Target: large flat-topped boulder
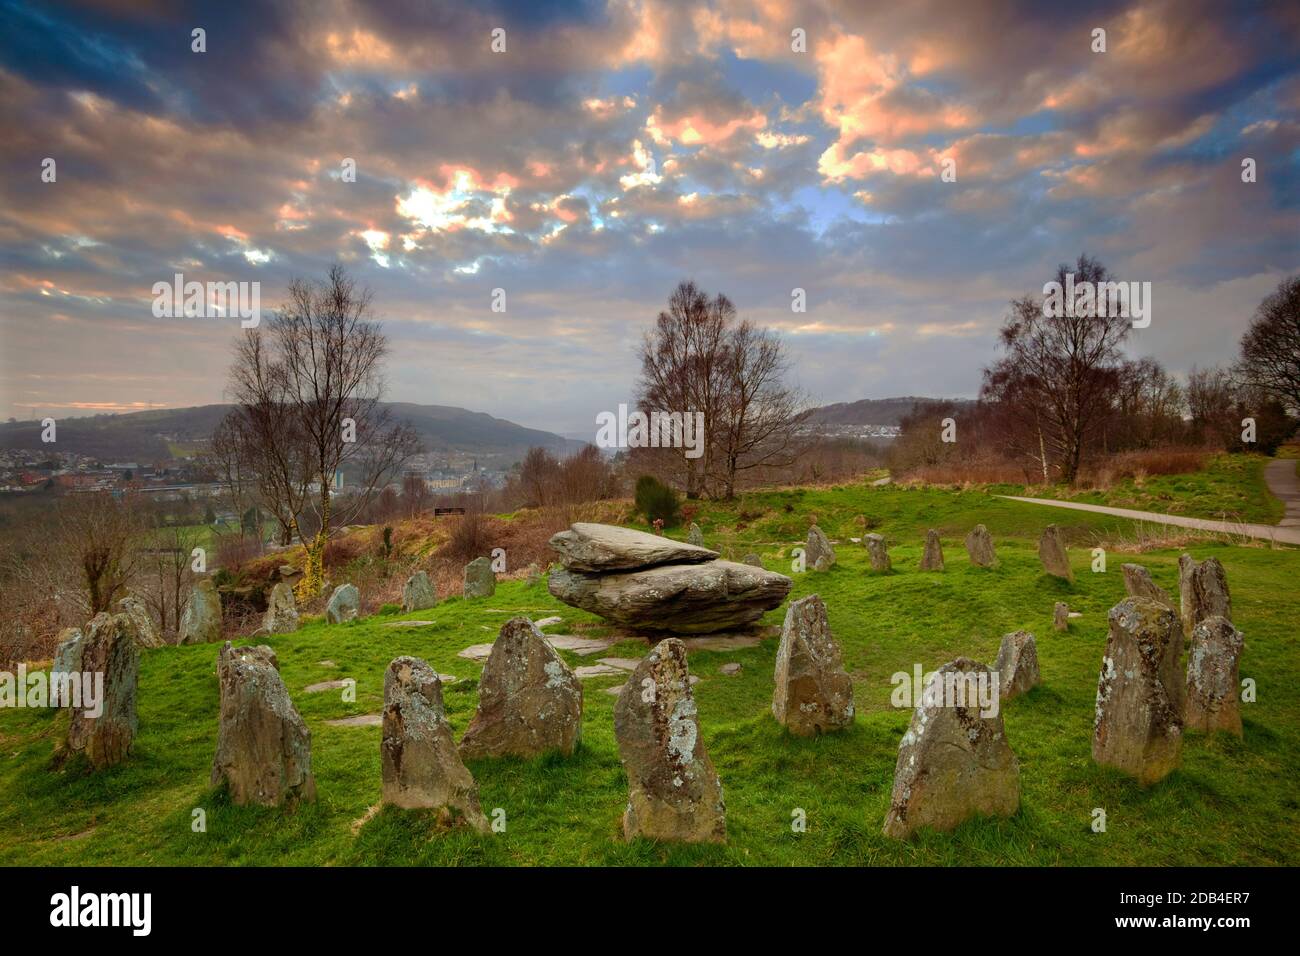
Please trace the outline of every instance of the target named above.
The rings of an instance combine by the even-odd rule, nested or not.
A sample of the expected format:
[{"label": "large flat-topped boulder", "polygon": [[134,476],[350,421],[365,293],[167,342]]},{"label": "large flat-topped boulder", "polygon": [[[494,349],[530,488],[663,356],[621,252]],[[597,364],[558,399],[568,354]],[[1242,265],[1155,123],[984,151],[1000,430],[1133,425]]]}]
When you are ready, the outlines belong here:
[{"label": "large flat-topped boulder", "polygon": [[668,564],[695,564],[718,558],[720,553],[699,546],[619,526],[582,522],[573,524],[569,530],[557,533],[550,540],[550,546],[559,554],[563,566],[570,570],[594,573],[643,569]]},{"label": "large flat-topped boulder", "polygon": [[781,605],[794,584],[789,577],[745,564],[713,559],[701,564],[672,564],[623,573],[590,574],[562,569],[551,572],[548,581],[549,592],[564,603],[587,610],[615,623],[643,630],[696,634],[736,629],[754,623],[767,611]]}]

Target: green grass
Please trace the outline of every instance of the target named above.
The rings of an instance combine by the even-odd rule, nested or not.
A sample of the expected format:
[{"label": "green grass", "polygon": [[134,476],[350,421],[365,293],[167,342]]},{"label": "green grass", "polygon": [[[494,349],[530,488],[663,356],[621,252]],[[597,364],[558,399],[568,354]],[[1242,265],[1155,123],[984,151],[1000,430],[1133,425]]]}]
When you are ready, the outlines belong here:
[{"label": "green grass", "polygon": [[1268,492],[1264,476],[1265,467],[1270,459],[1259,455],[1221,454],[1212,456],[1201,471],[1184,474],[1146,477],[1139,482],[1130,477],[1105,490],[1077,490],[1056,486],[1026,488],[1020,485],[1000,485],[989,488],[995,493],[1057,499],[1191,517],[1241,521],[1249,523],[1276,524],[1284,513],[1284,506]]},{"label": "green grass", "polygon": [[[507,832],[482,837],[466,832],[439,832],[428,813],[386,810],[354,828],[380,796],[379,728],[327,726],[325,719],[380,711],[384,668],[393,657],[411,653],[462,679],[444,689],[450,719],[459,737],[474,711],[479,666],[456,655],[464,646],[489,641],[510,614],[562,615],[552,633],[602,634],[597,618],[554,602],[543,585],[503,582],[494,598],[454,600],[406,617],[436,622],[427,628],[385,628],[398,614],[333,627],[313,620],[296,633],[271,639],[293,698],[311,728],[318,801],[292,811],[238,807],[207,785],[217,730],[216,646],[169,648],[142,652],[137,749],[123,766],[92,774],[78,758],[56,770],[52,750],[66,730],[67,716],[46,711],[0,710],[0,864],[452,865],[457,864],[1085,865],[1298,864],[1300,857],[1295,781],[1300,770],[1300,663],[1295,626],[1294,582],[1300,571],[1300,551],[1208,545],[1191,549],[1199,557],[1217,555],[1228,571],[1237,626],[1247,634],[1241,673],[1258,681],[1258,703],[1244,705],[1245,738],[1187,736],[1181,769],[1149,790],[1090,761],[1095,689],[1110,607],[1123,596],[1120,553],[1110,553],[1107,574],[1090,573],[1090,545],[1127,526],[1116,519],[997,500],[984,493],[854,487],[747,495],[735,504],[702,506],[695,516],[709,544],[733,555],[758,550],[769,568],[785,570],[813,515],[838,545],[839,562],[829,572],[795,575],[794,597],[821,593],[854,683],[858,717],[848,731],[808,741],[788,736],[769,715],[776,638],[741,651],[691,653],[705,743],[723,781],[730,837],[726,846],[676,846],[620,839],[626,784],[612,733],[615,676],[585,681],[584,744],[572,759],[472,761],[485,813],[505,809]],[[881,836],[898,747],[911,713],[890,708],[890,675],[919,663],[927,670],[963,653],[991,663],[1003,633],[1024,627],[1036,633],[1044,684],[1004,708],[1007,736],[1021,763],[1021,807],[1010,820],[973,820],[950,834],[925,833],[905,844]],[[1034,552],[1037,535],[1051,521],[1066,529],[1077,579],[1072,586],[1043,575]],[[1001,565],[988,571],[969,566],[960,539],[977,521],[988,525],[997,543]],[[891,539],[895,573],[872,576],[862,548],[849,542],[866,524]],[[916,571],[927,527],[941,530],[949,567],[942,575]],[[1141,555],[1160,585],[1176,591],[1176,550]],[[357,679],[357,702],[344,703],[339,692],[304,695],[306,684],[343,676]],[[1062,598],[1084,614],[1063,634],[1049,628],[1053,602]],[[626,640],[607,651],[610,656],[641,656],[646,645]],[[1092,810],[1106,809],[1108,832],[1091,832]],[[207,833],[191,832],[193,809],[207,811]],[[807,812],[807,832],[790,832],[795,808]],[[729,660],[743,663],[739,678],[718,674]],[[594,662],[565,653],[571,664]],[[779,624],[784,607],[765,619]]]}]

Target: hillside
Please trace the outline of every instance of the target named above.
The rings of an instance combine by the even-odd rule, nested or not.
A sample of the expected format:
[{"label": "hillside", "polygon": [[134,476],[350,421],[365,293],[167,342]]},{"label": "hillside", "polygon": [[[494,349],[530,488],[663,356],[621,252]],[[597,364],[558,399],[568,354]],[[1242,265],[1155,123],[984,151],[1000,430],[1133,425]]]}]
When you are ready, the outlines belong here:
[{"label": "hillside", "polygon": [[[218,404],[193,407],[63,419],[58,421],[57,450],[87,455],[105,461],[136,461],[146,463],[166,459],[181,451],[206,442],[230,405]],[[394,413],[414,427],[428,452],[457,451],[512,461],[522,456],[530,446],[541,446],[557,452],[576,451],[583,443],[541,430],[528,428],[486,414],[452,406],[389,403]],[[35,420],[0,424],[0,448],[40,449],[41,424]]]},{"label": "hillside", "polygon": [[814,425],[852,425],[897,426],[903,417],[908,414],[917,403],[941,401],[950,401],[959,407],[974,404],[970,399],[938,399],[913,396],[880,399],[865,399],[848,403],[836,403],[816,408],[809,413],[805,424]]}]

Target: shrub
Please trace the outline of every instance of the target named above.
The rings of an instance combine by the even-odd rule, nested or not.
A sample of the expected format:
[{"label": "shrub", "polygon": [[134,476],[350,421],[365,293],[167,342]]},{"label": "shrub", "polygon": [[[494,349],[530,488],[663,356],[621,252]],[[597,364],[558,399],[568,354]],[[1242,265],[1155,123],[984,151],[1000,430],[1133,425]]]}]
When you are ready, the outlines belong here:
[{"label": "shrub", "polygon": [[679,523],[681,516],[681,504],[676,492],[671,488],[650,475],[644,475],[637,480],[635,492],[635,502],[637,510],[644,515],[649,524],[661,519],[666,527]]}]

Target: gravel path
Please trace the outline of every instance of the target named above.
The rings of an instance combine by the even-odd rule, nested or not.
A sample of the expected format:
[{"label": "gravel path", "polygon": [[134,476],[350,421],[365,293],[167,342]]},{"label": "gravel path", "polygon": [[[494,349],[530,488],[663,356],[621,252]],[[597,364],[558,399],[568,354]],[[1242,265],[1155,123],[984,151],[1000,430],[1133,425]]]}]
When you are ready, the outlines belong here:
[{"label": "gravel path", "polygon": [[1067,501],[1011,496],[998,496],[1006,499],[1046,506],[1105,514],[1134,520],[1244,536],[1290,544],[1300,545],[1300,481],[1297,477],[1295,460],[1276,459],[1267,465],[1265,473],[1266,482],[1270,491],[1286,505],[1286,513],[1278,526],[1195,518]]}]

